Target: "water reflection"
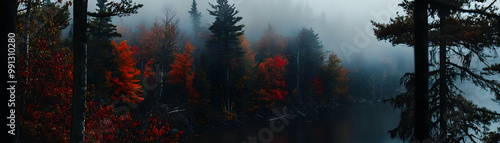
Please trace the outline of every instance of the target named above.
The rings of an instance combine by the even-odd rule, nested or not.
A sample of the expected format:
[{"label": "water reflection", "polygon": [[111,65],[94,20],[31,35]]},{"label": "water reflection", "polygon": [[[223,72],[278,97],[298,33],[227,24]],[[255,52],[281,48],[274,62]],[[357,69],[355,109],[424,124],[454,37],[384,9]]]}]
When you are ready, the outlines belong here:
[{"label": "water reflection", "polygon": [[[335,115],[321,116],[316,120],[301,121],[295,120],[285,127],[283,131],[271,134],[271,137],[264,133],[261,139],[267,139],[272,138],[272,143],[308,143],[312,142],[319,143],[328,142],[351,143],[375,143],[379,142],[383,143],[398,142],[402,142],[401,140],[391,139],[387,131],[396,127],[399,121],[399,111],[386,104],[376,103],[374,104],[356,104],[349,107],[345,113]],[[229,143],[251,142],[253,137],[259,143],[259,131],[265,128],[270,128],[268,123],[246,125],[239,128],[232,128],[212,129],[203,131],[201,135],[193,137],[192,142],[208,142]]]}]

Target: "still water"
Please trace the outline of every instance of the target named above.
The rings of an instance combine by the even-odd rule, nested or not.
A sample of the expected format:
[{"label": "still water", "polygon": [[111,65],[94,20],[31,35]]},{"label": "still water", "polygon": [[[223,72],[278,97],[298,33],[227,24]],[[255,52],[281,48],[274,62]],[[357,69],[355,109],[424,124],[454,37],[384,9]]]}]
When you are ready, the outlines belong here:
[{"label": "still water", "polygon": [[[372,104],[355,104],[350,107],[343,114],[324,116],[317,118],[319,119],[305,121],[301,120],[293,120],[280,132],[273,132],[270,128],[269,123],[246,125],[239,128],[232,128],[212,129],[204,131],[200,136],[196,136],[191,140],[194,142],[206,142],[229,143],[248,143],[253,142],[249,138],[255,138],[257,142],[261,142],[259,138],[259,132],[262,134],[261,139],[268,140],[273,143],[321,143],[325,142],[342,143],[381,143],[402,142],[401,140],[395,139],[391,139],[387,131],[396,127],[399,121],[399,110],[392,108],[389,104],[377,103]],[[278,128],[282,124],[276,124]]]}]

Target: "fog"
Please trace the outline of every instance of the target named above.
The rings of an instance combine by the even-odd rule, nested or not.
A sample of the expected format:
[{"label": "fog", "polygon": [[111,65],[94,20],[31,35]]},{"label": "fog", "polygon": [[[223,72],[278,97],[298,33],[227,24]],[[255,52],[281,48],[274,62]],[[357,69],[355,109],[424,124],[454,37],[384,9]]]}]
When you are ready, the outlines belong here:
[{"label": "fog", "polygon": [[[401,72],[413,72],[413,49],[404,45],[392,45],[388,42],[384,41],[378,41],[373,33],[373,27],[370,22],[371,20],[378,22],[387,23],[390,18],[397,16],[397,13],[402,13],[403,9],[397,5],[402,1],[398,0],[380,0],[376,1],[368,0],[229,0],[229,3],[234,3],[236,8],[239,12],[238,16],[244,17],[240,23],[245,25],[244,30],[247,38],[252,42],[257,41],[270,23],[276,31],[284,36],[293,37],[302,27],[311,28],[318,33],[321,41],[323,42],[324,50],[333,52],[339,55],[345,67],[349,69],[359,68],[362,66],[377,67],[376,64],[394,64],[397,66],[403,66]],[[191,0],[139,0],[135,2],[145,5],[137,13],[130,16],[113,18],[114,24],[126,26],[132,29],[132,31],[137,30],[135,26],[141,23],[145,23],[148,29],[156,19],[161,19],[164,7],[172,7],[177,13],[181,30],[185,33],[190,33],[191,27],[190,18],[188,12],[191,6]],[[493,95],[467,82],[463,83],[459,83],[467,98],[480,105],[500,112],[498,104],[490,100]],[[211,9],[209,3],[215,4],[216,0],[197,0],[198,8],[202,15],[202,27],[208,27],[214,20],[214,16],[209,15],[207,9]],[[96,9],[95,5],[96,1],[89,1],[89,12]],[[355,64],[353,60],[358,60]],[[493,78],[499,78],[498,75]],[[497,2],[495,5],[500,6]],[[476,64],[480,68],[480,64]]]},{"label": "fog", "polygon": [[[301,0],[230,0],[229,3],[234,3],[239,12],[238,16],[244,17],[240,24],[245,24],[244,28],[246,37],[252,42],[258,40],[268,24],[271,24],[276,31],[285,36],[293,37],[302,28],[313,28],[319,35],[320,39],[323,43],[325,51],[331,51],[337,53],[347,67],[353,59],[356,59],[361,53],[365,61],[379,61],[394,55],[405,55],[405,57],[412,60],[412,49],[401,46],[394,47],[389,43],[382,41],[378,41],[373,34],[373,27],[369,21],[372,20],[379,22],[388,22],[390,17],[394,17],[398,11],[402,11],[402,9],[396,5],[400,2],[397,0],[384,0],[375,2],[364,0],[313,0],[309,1]],[[181,30],[189,34],[191,29],[190,18],[188,13],[192,0],[168,0],[164,1],[152,0],[141,0],[136,2],[145,5],[135,14],[130,16],[113,18],[114,24],[125,26],[129,27],[132,31],[137,30],[135,26],[144,22],[148,28],[156,19],[161,19],[164,7],[172,7],[177,13]],[[211,9],[208,3],[215,3],[215,0],[197,0],[198,8],[202,15],[202,27],[208,27],[214,20],[214,16],[209,15],[207,9]],[[89,1],[89,12],[96,9],[95,5],[96,1]]]}]

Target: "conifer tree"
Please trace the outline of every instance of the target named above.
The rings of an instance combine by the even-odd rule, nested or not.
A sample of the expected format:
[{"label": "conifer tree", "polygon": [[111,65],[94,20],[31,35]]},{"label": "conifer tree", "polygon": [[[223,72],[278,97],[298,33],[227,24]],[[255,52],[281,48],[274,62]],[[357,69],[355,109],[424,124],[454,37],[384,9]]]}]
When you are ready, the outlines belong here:
[{"label": "conifer tree", "polygon": [[200,24],[201,14],[198,10],[196,0],[193,0],[191,6],[191,10],[187,12],[191,15],[190,16],[192,21],[193,27],[193,32],[196,36],[197,34],[200,30]]},{"label": "conifer tree", "polygon": [[217,0],[217,5],[211,4],[210,5],[213,10],[208,10],[211,16],[215,16],[215,20],[209,29],[212,33],[207,43],[207,50],[209,50],[212,56],[212,65],[219,65],[219,67],[211,67],[211,69],[224,69],[224,72],[216,71],[211,71],[213,75],[211,79],[212,82],[222,87],[222,89],[225,89],[226,101],[225,100],[226,111],[230,110],[231,103],[230,98],[231,98],[230,93],[231,92],[229,87],[231,87],[229,77],[230,72],[229,70],[230,68],[229,63],[231,59],[242,56],[244,53],[238,45],[240,44],[238,37],[244,34],[244,31],[241,29],[245,26],[243,24],[237,25],[238,22],[242,20],[242,17],[236,16],[240,11],[236,10],[234,4],[230,5],[227,0]]}]

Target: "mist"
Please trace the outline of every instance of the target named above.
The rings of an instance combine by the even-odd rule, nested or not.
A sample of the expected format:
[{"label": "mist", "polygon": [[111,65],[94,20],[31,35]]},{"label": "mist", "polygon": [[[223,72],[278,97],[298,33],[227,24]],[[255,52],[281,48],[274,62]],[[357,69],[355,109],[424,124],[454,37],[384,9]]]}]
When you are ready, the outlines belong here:
[{"label": "mist", "polygon": [[[363,68],[368,69],[378,68],[382,65],[392,64],[397,66],[397,72],[401,75],[408,72],[413,72],[413,48],[405,45],[393,45],[388,42],[376,40],[373,30],[374,27],[370,21],[385,23],[395,16],[399,13],[404,14],[402,8],[397,5],[402,1],[396,0],[381,0],[377,1],[365,0],[228,0],[230,4],[233,3],[243,19],[239,24],[245,24],[244,30],[246,38],[252,42],[258,41],[269,24],[270,24],[276,32],[286,37],[292,37],[296,35],[301,28],[311,28],[317,32],[324,47],[325,52],[332,52],[338,54],[345,68],[352,70]],[[113,18],[113,23],[117,25],[124,25],[130,27],[132,31],[137,30],[135,26],[144,22],[148,29],[156,19],[161,19],[164,7],[172,7],[177,13],[177,17],[180,21],[179,24],[183,33],[191,33],[191,20],[188,12],[191,5],[192,0],[167,0],[163,1],[153,0],[141,0],[135,2],[144,4],[143,8],[139,9],[138,14],[134,14],[130,16]],[[499,113],[498,103],[492,101],[493,94],[478,87],[468,82],[457,82],[465,93],[464,96],[480,106],[495,110]],[[211,9],[209,3],[215,4],[216,0],[197,0],[198,6],[202,16],[201,21],[201,27],[208,28],[214,20],[214,16],[209,15],[207,9]],[[95,9],[95,1],[89,1],[89,11]],[[476,65],[479,69],[485,67],[476,61]],[[500,79],[500,75],[496,75],[496,79]],[[497,124],[491,129],[496,129]],[[497,2],[495,6],[500,6]]]},{"label": "mist", "polygon": [[[280,34],[284,36],[292,37],[296,35],[301,28],[311,28],[317,32],[324,47],[324,51],[330,51],[338,54],[345,66],[349,68],[351,60],[362,54],[366,61],[378,61],[382,60],[388,56],[403,55],[409,59],[412,59],[412,49],[401,46],[394,47],[389,43],[377,40],[373,33],[373,27],[370,22],[370,20],[381,22],[387,21],[392,17],[396,16],[396,12],[403,10],[396,5],[400,2],[396,0],[385,0],[376,2],[359,0],[354,1],[344,0],[337,1],[325,0],[314,0],[310,1],[302,0],[254,0],[250,1],[238,0],[228,1],[234,4],[243,20],[239,23],[245,24],[244,30],[246,37],[252,42],[257,41],[269,24]],[[186,33],[192,33],[191,29],[190,18],[188,12],[192,1],[188,0],[168,0],[164,1],[148,0],[142,0],[136,2],[144,5],[137,13],[130,16],[113,18],[113,23],[117,25],[121,25],[129,27],[132,31],[137,30],[135,26],[142,23],[146,23],[147,30],[156,19],[161,19],[164,7],[171,7],[177,12],[180,28]],[[202,15],[201,22],[203,27],[208,28],[210,24],[214,21],[214,16],[209,15],[207,9],[211,9],[209,3],[215,3],[215,1],[203,0],[198,0],[198,8]],[[95,1],[89,1],[89,11],[95,10]]]},{"label": "mist", "polygon": [[[500,94],[500,90],[487,91],[481,88],[500,89],[500,66],[491,64],[500,63],[496,29],[490,26],[497,21],[452,9],[465,8],[472,9],[477,1],[463,1],[459,7],[448,7],[442,3],[422,3],[415,7],[410,0],[196,0],[197,6],[192,8],[193,0],[86,0],[61,1],[50,0],[46,1],[20,1],[15,26],[17,38],[10,37],[9,42],[17,40],[17,66],[20,91],[15,102],[21,103],[19,110],[20,142],[67,142],[71,139],[80,142],[257,142],[368,142],[418,142],[420,138],[440,141],[445,137],[451,142],[483,141],[488,142],[500,139],[500,101],[492,100]],[[451,13],[429,14],[427,24],[416,22],[426,20],[423,16],[413,17],[407,14],[423,12],[430,9],[442,12],[447,9]],[[430,54],[431,62],[414,56]],[[493,5],[491,13],[499,10],[500,2]],[[75,7],[87,3],[88,9]],[[125,9],[114,4],[132,6]],[[431,43],[433,47],[425,47],[425,42]],[[488,63],[482,63],[479,58],[485,58]],[[491,76],[479,72],[491,71]],[[405,10],[399,3],[408,4]],[[437,7],[423,8],[423,4]],[[426,111],[418,112],[426,107],[431,107]],[[431,27],[425,33],[424,26]],[[438,59],[441,54],[447,57]],[[414,74],[417,69],[423,72]],[[497,1],[489,0],[485,4]]]}]

